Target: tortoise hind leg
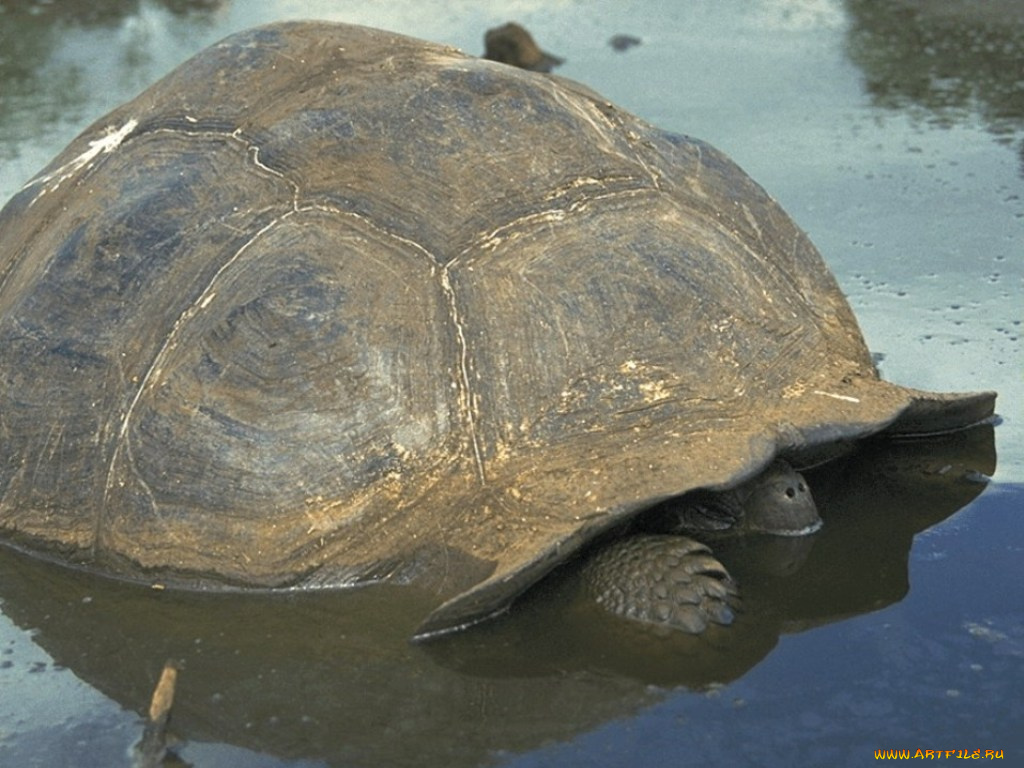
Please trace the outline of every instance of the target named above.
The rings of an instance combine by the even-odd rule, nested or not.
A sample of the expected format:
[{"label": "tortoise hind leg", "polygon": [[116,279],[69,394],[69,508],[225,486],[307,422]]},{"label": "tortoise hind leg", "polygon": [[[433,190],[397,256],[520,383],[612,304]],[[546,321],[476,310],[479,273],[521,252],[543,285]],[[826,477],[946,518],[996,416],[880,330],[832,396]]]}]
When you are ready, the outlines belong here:
[{"label": "tortoise hind leg", "polygon": [[736,585],[724,567],[710,553],[708,547],[688,537],[676,535],[637,535],[610,542],[585,563],[583,573],[584,583],[592,598],[607,611],[630,620],[694,634],[703,633],[710,623],[729,625],[733,619],[733,606],[738,602]]}]

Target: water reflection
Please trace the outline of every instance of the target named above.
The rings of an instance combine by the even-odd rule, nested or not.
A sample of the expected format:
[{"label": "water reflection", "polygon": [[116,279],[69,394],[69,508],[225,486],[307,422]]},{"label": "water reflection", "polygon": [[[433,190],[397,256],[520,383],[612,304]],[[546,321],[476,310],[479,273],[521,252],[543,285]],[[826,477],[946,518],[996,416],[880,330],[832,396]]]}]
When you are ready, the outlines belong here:
[{"label": "water reflection", "polygon": [[[1001,141],[1009,144],[1024,131],[1024,89],[1021,78],[1021,63],[1024,59],[1024,4],[1016,0],[988,0],[984,2],[966,2],[962,0],[897,0],[889,3],[872,0],[845,0],[851,22],[846,43],[849,57],[864,73],[865,87],[874,104],[887,108],[923,112],[924,119],[939,126],[961,122],[977,113],[990,131]],[[1017,141],[1021,172],[1024,176],[1024,141]]]},{"label": "water reflection", "polygon": [[[76,133],[86,121],[143,88],[192,51],[189,45],[179,51],[162,40],[155,44],[153,35],[166,33],[161,17],[167,17],[187,26],[211,24],[213,12],[225,4],[227,0],[101,0],[85,3],[74,0],[0,0],[0,158],[15,156],[23,143],[64,124]],[[140,21],[145,14],[157,14],[148,24]]]},{"label": "water reflection", "polygon": [[213,10],[222,4],[225,0],[144,0],[102,0],[93,0],[87,4],[76,0],[3,0],[0,4],[3,13],[10,15],[5,17],[16,21],[19,16],[35,18],[50,25],[56,22],[86,26],[104,26],[119,23],[124,17],[139,13],[142,4],[152,3],[163,7],[175,16]]},{"label": "water reflection", "polygon": [[946,517],[978,495],[995,464],[992,427],[983,427],[938,441],[871,445],[851,459],[819,470],[811,477],[827,523],[808,552],[776,551],[750,540],[719,551],[743,583],[745,608],[735,626],[705,639],[653,635],[600,615],[578,600],[573,568],[556,575],[501,619],[456,636],[417,646],[407,642],[428,597],[400,587],[369,588],[344,594],[272,598],[161,593],[84,576],[0,550],[0,594],[5,612],[60,664],[127,707],[142,711],[165,658],[183,661],[172,726],[185,740],[225,742],[284,758],[314,757],[333,765],[480,764],[497,750],[523,751],[553,740],[560,741],[656,703],[672,685],[699,688],[740,677],[769,653],[781,636],[887,606],[907,594],[907,556],[914,534]]}]

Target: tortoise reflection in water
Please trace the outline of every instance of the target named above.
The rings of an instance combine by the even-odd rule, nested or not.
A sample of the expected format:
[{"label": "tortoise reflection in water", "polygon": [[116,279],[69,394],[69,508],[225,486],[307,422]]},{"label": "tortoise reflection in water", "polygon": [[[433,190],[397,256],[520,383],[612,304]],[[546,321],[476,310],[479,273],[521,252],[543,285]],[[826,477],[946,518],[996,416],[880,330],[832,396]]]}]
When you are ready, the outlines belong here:
[{"label": "tortoise reflection in water", "polygon": [[[283,23],[236,34],[200,54],[89,128],[20,191],[0,214],[0,528],[13,546],[115,576],[193,589],[325,589],[383,580],[420,585],[436,597],[420,635],[450,630],[490,617],[590,541],[615,538],[641,511],[701,488],[705,502],[676,515],[684,528],[745,518],[742,505],[707,506],[708,492],[762,500],[751,479],[818,462],[867,435],[957,430],[992,414],[994,394],[941,395],[907,389],[880,381],[850,308],[815,248],[769,196],[728,159],[705,143],[656,129],[571,81],[525,72],[389,33],[335,23]],[[644,572],[639,593],[607,601],[629,614],[697,629],[708,620],[728,620],[726,571],[696,543],[678,538],[680,568],[697,575],[681,606],[667,608]],[[648,595],[652,609],[633,610]]]}]

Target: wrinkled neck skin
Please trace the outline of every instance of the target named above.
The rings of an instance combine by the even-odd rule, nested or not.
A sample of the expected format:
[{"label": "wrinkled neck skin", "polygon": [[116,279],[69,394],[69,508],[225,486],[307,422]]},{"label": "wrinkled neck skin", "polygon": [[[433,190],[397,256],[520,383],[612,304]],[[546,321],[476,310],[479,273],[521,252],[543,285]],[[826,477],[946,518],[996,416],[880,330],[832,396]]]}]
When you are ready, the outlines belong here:
[{"label": "wrinkled neck skin", "polygon": [[818,530],[822,522],[807,483],[803,476],[785,461],[777,460],[757,476],[736,488],[725,491],[697,491],[666,503],[659,511],[653,522],[654,527],[667,532],[696,535],[735,535],[747,533],[759,533],[791,537],[808,535]]}]

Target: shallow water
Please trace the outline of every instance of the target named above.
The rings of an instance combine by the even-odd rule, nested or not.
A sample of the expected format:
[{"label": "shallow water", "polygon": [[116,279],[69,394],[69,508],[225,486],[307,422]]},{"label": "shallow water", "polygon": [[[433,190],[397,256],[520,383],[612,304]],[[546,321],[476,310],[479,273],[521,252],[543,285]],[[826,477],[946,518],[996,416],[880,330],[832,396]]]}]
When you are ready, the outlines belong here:
[{"label": "shallow water", "polygon": [[[1024,566],[1024,424],[1021,329],[1024,276],[1024,2],[873,2],[709,0],[646,2],[606,10],[575,2],[198,2],[0,2],[0,199],[6,199],[85,126],[205,45],[237,29],[281,18],[320,17],[379,26],[479,51],[484,29],[514,17],[532,29],[542,46],[568,60],[560,70],[660,126],[709,140],[732,156],[812,235],[847,293],[887,379],[934,390],[996,388],[1003,422],[993,430],[938,445],[906,446],[840,476],[820,477],[829,517],[826,531],[809,552],[781,552],[750,563],[745,585],[759,584],[736,630],[703,646],[620,633],[576,609],[570,581],[546,585],[504,620],[441,644],[414,647],[405,641],[418,596],[370,588],[335,600],[198,599],[125,588],[0,553],[0,765],[120,765],[141,732],[139,717],[165,658],[185,660],[173,722],[182,759],[195,765],[499,765],[865,764],[877,749],[1003,749],[1009,764],[1024,757]],[[641,38],[641,45],[616,53],[607,41],[620,32]],[[987,488],[962,478],[968,469],[994,476]]]}]

